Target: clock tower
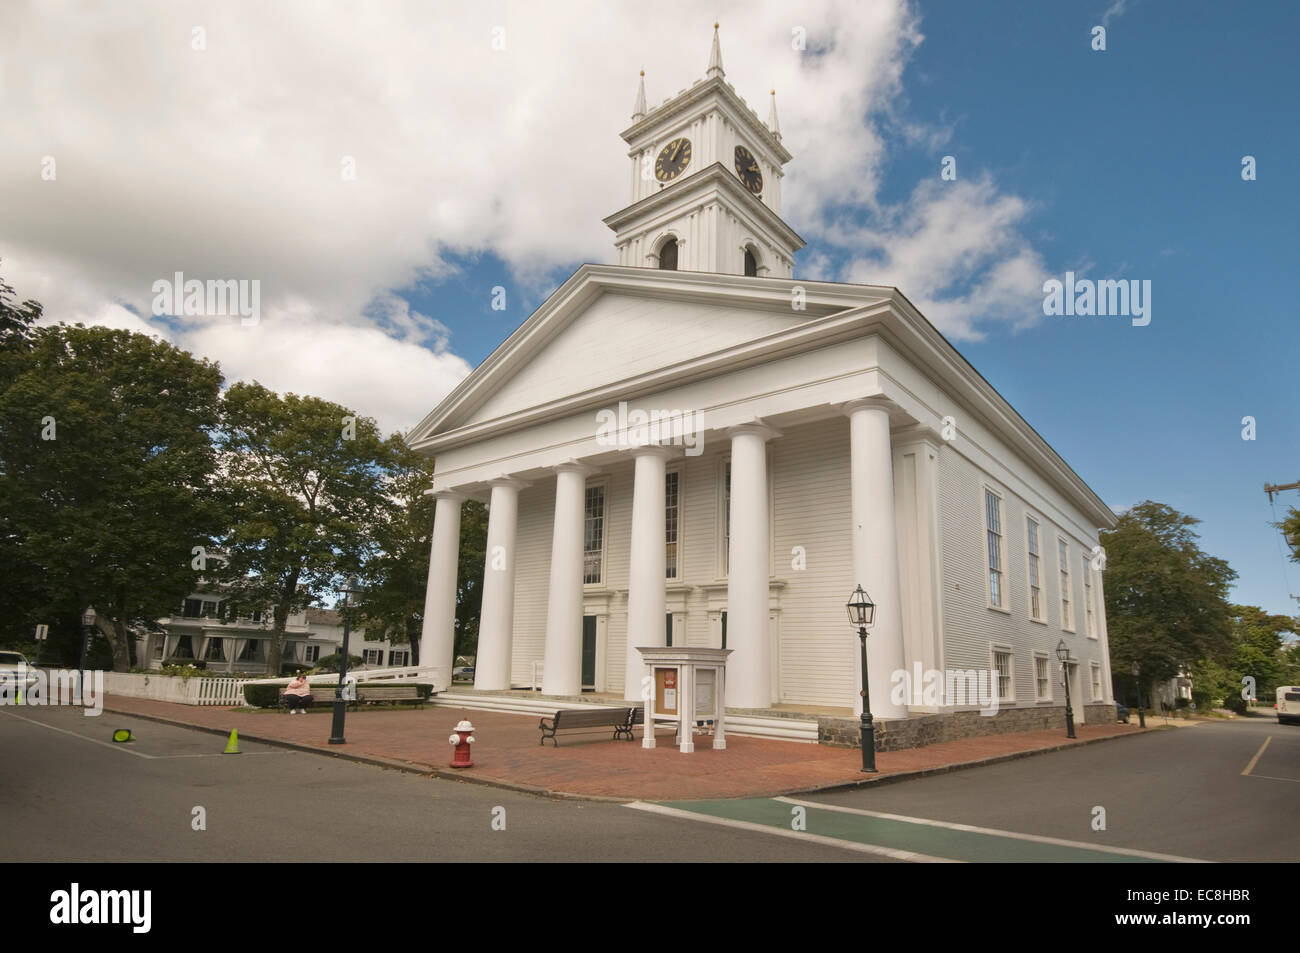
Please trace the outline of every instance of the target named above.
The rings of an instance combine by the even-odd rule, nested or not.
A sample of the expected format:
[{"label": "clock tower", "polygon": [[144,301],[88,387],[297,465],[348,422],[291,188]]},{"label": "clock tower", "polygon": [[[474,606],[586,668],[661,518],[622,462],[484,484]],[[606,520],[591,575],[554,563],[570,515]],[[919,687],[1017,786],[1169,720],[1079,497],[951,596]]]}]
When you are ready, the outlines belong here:
[{"label": "clock tower", "polygon": [[631,204],[603,220],[614,232],[619,265],[769,277],[792,277],[794,254],[806,243],[780,218],[782,168],[792,158],[781,142],[773,91],[766,125],[725,80],[716,22],[707,76],[653,109],[646,109],[644,75],[642,71],[631,126],[620,134],[628,144],[631,169]]}]

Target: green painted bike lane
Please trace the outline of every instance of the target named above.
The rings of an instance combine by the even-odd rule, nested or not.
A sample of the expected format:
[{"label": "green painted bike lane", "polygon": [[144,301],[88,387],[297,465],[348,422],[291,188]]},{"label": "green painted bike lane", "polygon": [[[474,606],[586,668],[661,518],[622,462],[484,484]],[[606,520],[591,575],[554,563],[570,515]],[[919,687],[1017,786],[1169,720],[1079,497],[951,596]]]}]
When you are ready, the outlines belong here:
[{"label": "green painted bike lane", "polygon": [[854,843],[920,854],[960,862],[1079,863],[1163,863],[1189,859],[1162,855],[1118,852],[1123,849],[1098,850],[1070,843],[1047,843],[1048,838],[1026,840],[1033,835],[1012,836],[1012,832],[1001,833],[982,830],[962,830],[918,819],[900,820],[819,807],[808,801],[795,802],[770,799],[728,799],[679,802],[659,802],[663,807],[711,818],[755,824],[785,833],[792,831],[799,807],[807,813],[803,820],[805,833]]}]

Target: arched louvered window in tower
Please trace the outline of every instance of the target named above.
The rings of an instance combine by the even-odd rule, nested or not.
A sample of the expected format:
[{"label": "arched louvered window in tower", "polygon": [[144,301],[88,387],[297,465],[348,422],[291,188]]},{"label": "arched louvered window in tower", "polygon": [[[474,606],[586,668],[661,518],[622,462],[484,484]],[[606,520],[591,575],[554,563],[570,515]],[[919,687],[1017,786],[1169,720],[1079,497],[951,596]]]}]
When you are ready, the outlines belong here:
[{"label": "arched louvered window in tower", "polygon": [[661,270],[678,270],[678,244],[676,238],[669,238],[663,245],[660,250],[659,257],[659,266]]}]

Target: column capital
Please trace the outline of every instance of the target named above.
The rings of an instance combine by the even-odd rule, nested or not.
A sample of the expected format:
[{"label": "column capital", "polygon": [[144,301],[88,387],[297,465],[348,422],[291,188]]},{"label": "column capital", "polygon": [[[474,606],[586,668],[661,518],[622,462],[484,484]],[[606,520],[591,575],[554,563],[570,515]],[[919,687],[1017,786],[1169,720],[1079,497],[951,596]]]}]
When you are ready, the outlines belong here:
[{"label": "column capital", "polygon": [[861,410],[880,410],[888,413],[897,409],[897,404],[892,400],[883,396],[873,396],[853,400],[840,404],[839,408],[844,415],[850,416],[855,412]]},{"label": "column capital", "polygon": [[463,503],[470,499],[470,495],[459,489],[441,489],[431,488],[424,491],[423,495],[432,496],[437,500],[446,500],[450,502]]},{"label": "column capital", "polygon": [[487,481],[487,485],[492,488],[498,487],[498,486],[517,490],[521,490],[530,487],[531,483],[506,474],[502,474]]},{"label": "column capital", "polygon": [[781,437],[781,433],[770,426],[760,418],[756,417],[750,421],[728,428],[724,432],[728,438],[746,434],[758,435],[764,441]]},{"label": "column capital", "polygon": [[587,464],[582,463],[576,460],[567,460],[555,465],[551,468],[554,472],[559,473],[571,472],[580,474],[585,477],[589,477],[599,473],[598,469]]},{"label": "column capital", "polygon": [[649,444],[648,445],[630,448],[628,452],[634,457],[645,456],[649,456],[658,457],[666,461],[682,455],[678,448]]}]

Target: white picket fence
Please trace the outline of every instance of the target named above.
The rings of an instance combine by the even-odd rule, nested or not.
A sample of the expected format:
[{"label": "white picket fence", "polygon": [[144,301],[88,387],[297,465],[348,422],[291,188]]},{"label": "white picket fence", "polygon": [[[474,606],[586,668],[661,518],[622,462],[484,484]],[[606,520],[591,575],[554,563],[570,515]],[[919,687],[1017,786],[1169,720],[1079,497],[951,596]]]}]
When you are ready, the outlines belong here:
[{"label": "white picket fence", "polygon": [[[254,679],[235,677],[182,677],[150,674],[104,672],[105,693],[195,705],[229,706],[246,704],[242,687],[248,683],[282,686],[290,682],[292,678]],[[449,687],[444,668],[439,666],[423,667],[411,666],[352,670],[359,682],[411,680],[432,684],[435,691],[444,691]],[[327,673],[308,677],[308,683],[337,685],[338,674]]]},{"label": "white picket fence", "polygon": [[104,688],[107,694],[152,699],[194,705],[218,705],[225,706],[244,704],[242,686],[248,679],[241,678],[203,677],[182,678],[178,676],[168,676],[148,674],[104,672]]}]

